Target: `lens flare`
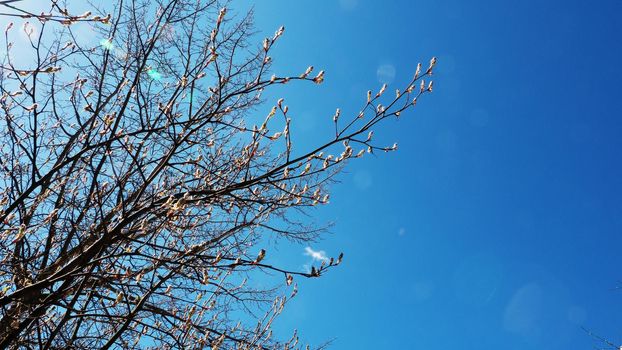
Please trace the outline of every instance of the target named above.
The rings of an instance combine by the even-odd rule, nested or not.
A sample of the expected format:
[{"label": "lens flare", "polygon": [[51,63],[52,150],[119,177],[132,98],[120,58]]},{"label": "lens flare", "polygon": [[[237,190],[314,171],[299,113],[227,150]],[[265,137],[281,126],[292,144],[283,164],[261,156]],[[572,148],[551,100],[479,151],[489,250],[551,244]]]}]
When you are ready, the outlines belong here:
[{"label": "lens flare", "polygon": [[153,69],[149,69],[147,72],[147,73],[151,79],[158,81],[163,77],[161,75],[157,70]]},{"label": "lens flare", "polygon": [[100,42],[100,44],[104,49],[109,50],[113,50],[114,46],[110,39],[102,39]]}]

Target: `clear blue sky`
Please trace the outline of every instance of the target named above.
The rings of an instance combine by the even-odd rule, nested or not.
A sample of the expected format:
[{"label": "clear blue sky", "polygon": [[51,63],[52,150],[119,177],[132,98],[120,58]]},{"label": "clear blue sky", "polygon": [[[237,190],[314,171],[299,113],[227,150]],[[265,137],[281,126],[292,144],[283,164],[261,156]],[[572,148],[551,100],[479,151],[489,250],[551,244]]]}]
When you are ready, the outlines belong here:
[{"label": "clear blue sky", "polygon": [[[310,63],[327,71],[323,86],[289,86],[283,94],[294,117],[293,130],[311,145],[329,126],[335,107],[355,114],[369,89],[378,89],[382,80],[399,85],[411,77],[418,61],[427,62],[433,54],[439,58],[434,91],[416,109],[378,131],[388,143],[399,142],[399,152],[353,162],[334,188],[330,205],[313,213],[318,222],[335,221],[332,233],[311,247],[333,256],[344,250],[346,262],[320,279],[301,281],[301,291],[277,324],[283,332],[299,327],[306,340],[316,344],[335,337],[332,349],[565,349],[591,349],[595,342],[580,329],[581,325],[618,342],[622,340],[622,292],[613,290],[622,277],[619,270],[622,218],[621,111],[622,1],[600,1],[592,5],[585,1],[374,1],[370,0],[294,1],[261,0],[255,4],[257,27],[268,35],[283,23],[287,29],[275,55],[276,72],[299,73]],[[303,246],[283,246],[276,260],[302,264],[310,263]],[[231,7],[244,8],[249,3],[237,1]]]}]

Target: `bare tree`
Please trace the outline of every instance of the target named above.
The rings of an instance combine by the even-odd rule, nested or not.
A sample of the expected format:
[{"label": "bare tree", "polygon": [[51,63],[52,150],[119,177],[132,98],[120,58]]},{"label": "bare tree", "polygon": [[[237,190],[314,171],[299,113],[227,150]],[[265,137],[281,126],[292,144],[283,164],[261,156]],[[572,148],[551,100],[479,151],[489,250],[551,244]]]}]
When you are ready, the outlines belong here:
[{"label": "bare tree", "polygon": [[[43,12],[28,12],[15,1],[5,1],[3,15],[22,23],[5,28],[5,53],[0,66],[1,109],[0,160],[0,348],[131,348],[298,349],[297,335],[288,340],[273,339],[271,324],[295,290],[294,277],[317,277],[340,262],[342,256],[302,272],[273,265],[261,244],[271,235],[302,242],[314,239],[323,229],[293,219],[292,212],[328,203],[327,184],[349,160],[372,152],[396,150],[372,143],[372,129],[385,119],[399,116],[433,87],[423,79],[432,74],[435,58],[422,71],[420,63],[411,82],[386,98],[384,85],[378,93],[369,91],[360,113],[347,119],[337,110],[333,117],[335,132],[311,150],[294,148],[288,108],[280,98],[266,117],[257,115],[264,90],[295,81],[322,84],[325,72],[313,73],[313,67],[292,76],[272,75],[270,51],[285,30],[254,44],[252,14],[232,16],[218,0],[120,0],[108,9],[93,9],[79,16],[56,0]],[[283,285],[265,289],[254,282],[260,274],[282,274]],[[90,26],[98,38],[96,44],[80,42],[75,31],[78,26]],[[17,35],[26,36],[30,55],[15,57],[12,42]]]}]

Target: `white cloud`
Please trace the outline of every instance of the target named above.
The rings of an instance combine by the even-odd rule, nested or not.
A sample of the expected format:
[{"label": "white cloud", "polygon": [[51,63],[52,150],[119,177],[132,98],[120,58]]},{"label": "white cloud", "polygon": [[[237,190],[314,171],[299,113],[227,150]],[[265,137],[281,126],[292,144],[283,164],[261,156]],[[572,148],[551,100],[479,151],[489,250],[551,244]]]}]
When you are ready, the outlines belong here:
[{"label": "white cloud", "polygon": [[325,251],[316,251],[311,248],[312,247],[306,247],[305,250],[305,255],[308,256],[312,257],[313,260],[322,261],[328,261],[329,259],[326,254]]}]

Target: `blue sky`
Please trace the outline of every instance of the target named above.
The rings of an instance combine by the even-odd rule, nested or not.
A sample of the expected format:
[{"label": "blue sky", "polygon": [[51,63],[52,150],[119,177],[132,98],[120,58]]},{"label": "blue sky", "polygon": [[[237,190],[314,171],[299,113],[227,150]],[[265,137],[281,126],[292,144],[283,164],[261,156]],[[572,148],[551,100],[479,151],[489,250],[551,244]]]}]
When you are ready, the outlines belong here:
[{"label": "blue sky", "polygon": [[[333,222],[331,232],[309,247],[333,257],[344,251],[344,263],[318,280],[298,280],[301,290],[278,321],[278,331],[287,336],[296,327],[306,342],[317,344],[334,338],[332,349],[521,349],[592,349],[596,342],[581,330],[581,326],[622,344],[622,291],[614,290],[622,278],[619,268],[622,222],[621,112],[622,50],[622,1],[601,1],[594,7],[583,1],[414,1],[333,0],[315,1],[262,0],[254,2],[233,0],[231,7],[240,13],[254,3],[257,29],[269,36],[282,24],[287,28],[274,53],[275,73],[300,74],[309,64],[327,72],[324,85],[290,84],[273,96],[286,98],[293,119],[292,130],[300,147],[316,145],[330,136],[335,108],[340,107],[343,115],[358,113],[368,89],[377,90],[385,81],[392,88],[401,87],[412,77],[417,63],[438,56],[434,93],[421,100],[415,109],[375,130],[379,140],[389,145],[397,141],[400,151],[353,161],[332,188],[331,204],[310,213],[318,224]],[[281,244],[268,252],[266,262],[302,268],[313,261],[306,253],[306,245]]]},{"label": "blue sky", "polygon": [[[614,290],[620,277],[618,260],[622,226],[621,107],[621,1],[602,1],[594,6],[582,1],[373,1],[369,0],[301,1],[266,0],[255,3],[257,27],[268,35],[282,24],[287,30],[274,55],[276,72],[298,73],[311,64],[327,71],[323,86],[291,86],[281,94],[288,103],[302,144],[312,144],[331,126],[330,119],[337,106],[347,113],[357,113],[367,89],[377,90],[384,81],[397,88],[411,78],[417,62],[427,62],[432,55],[439,58],[434,91],[411,112],[377,131],[388,144],[398,141],[400,151],[352,162],[333,189],[330,205],[312,213],[317,222],[335,222],[330,234],[310,247],[333,256],[344,250],[345,263],[320,279],[301,281],[300,292],[277,324],[284,333],[298,327],[311,344],[334,338],[333,349],[590,349],[596,343],[581,330],[583,326],[618,343],[622,341],[621,320],[622,292]],[[304,246],[282,246],[275,260],[307,264],[310,258],[304,255]],[[248,6],[247,2],[232,3],[239,9]]]}]

